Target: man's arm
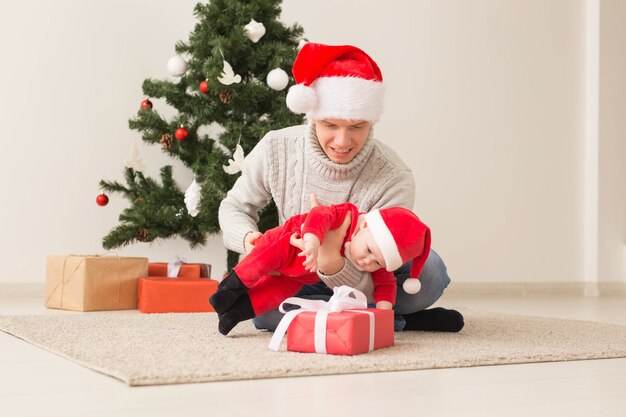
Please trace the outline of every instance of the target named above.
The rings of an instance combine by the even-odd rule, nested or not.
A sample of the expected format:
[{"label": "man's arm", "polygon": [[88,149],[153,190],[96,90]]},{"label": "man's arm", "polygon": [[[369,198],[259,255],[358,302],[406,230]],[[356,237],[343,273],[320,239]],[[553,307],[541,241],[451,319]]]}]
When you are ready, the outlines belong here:
[{"label": "man's arm", "polygon": [[257,223],[259,219],[258,212],[270,202],[271,195],[267,179],[266,150],[267,136],[260,141],[250,153],[246,156],[242,173],[221,203],[218,214],[219,224],[223,234],[224,245],[227,249],[242,253],[246,252],[244,237],[250,232],[258,232]]},{"label": "man's arm", "polygon": [[[301,229],[301,233],[294,233],[290,239],[291,244],[301,250],[298,256],[304,256],[305,258],[303,265],[305,269],[311,272],[315,272],[318,268],[317,261],[319,248],[329,230],[334,229],[341,228],[344,232],[338,232],[337,236],[342,236],[345,238],[345,224],[349,227],[353,216],[358,214],[356,207],[350,203],[346,203],[329,206],[324,206],[318,205],[316,197],[312,193],[311,198],[312,208],[306,217]],[[337,266],[338,269],[343,266]],[[341,258],[340,254],[338,253],[339,258]]]},{"label": "man's arm", "polygon": [[[340,256],[338,252],[343,240],[343,236],[339,237],[335,231],[330,231],[326,236],[326,242],[320,247],[318,259],[318,275],[323,282],[328,283],[359,282],[364,279],[367,272],[360,271],[350,262],[346,262],[344,258]],[[404,207],[412,210],[415,198],[415,183],[412,172],[408,169],[399,169],[398,174],[379,186],[380,190],[370,210],[372,209],[388,207]]]},{"label": "man's arm", "polygon": [[[347,271],[354,280],[359,280],[362,273],[355,268],[340,255],[342,245],[351,223],[351,216],[346,216],[347,210],[342,217],[328,215],[329,206],[320,206],[315,194],[311,194],[310,199],[310,204],[312,208],[309,214],[313,213],[314,215],[310,220],[308,216],[309,223],[315,218],[315,213],[326,214],[328,225],[325,229],[326,231],[320,238],[320,242],[324,242],[318,250],[318,277],[328,284],[333,284],[332,276],[340,272],[349,264],[351,265]],[[334,230],[329,230],[331,222]],[[343,285],[338,280],[336,285]],[[343,203],[347,207],[348,203]]]}]

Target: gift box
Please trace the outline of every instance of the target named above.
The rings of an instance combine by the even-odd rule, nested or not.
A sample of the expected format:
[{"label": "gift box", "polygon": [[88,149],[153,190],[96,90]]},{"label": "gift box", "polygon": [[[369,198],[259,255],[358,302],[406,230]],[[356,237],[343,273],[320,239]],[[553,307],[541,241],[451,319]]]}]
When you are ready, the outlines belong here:
[{"label": "gift box", "polygon": [[[196,278],[206,277],[210,277],[211,273],[211,264],[197,264],[183,263],[177,266],[180,268],[175,276],[179,277]],[[150,263],[148,266],[148,272],[147,276],[154,277],[168,277],[168,265],[172,270],[171,264],[165,263]]]},{"label": "gift box", "polygon": [[161,277],[144,277],[139,279],[138,298],[138,309],[143,313],[160,313],[183,312],[187,313],[200,312],[213,312],[214,310],[208,300],[211,295],[217,291],[218,281],[207,278],[201,278],[179,277],[175,278]]},{"label": "gift box", "polygon": [[104,256],[84,256],[72,255],[68,256],[47,256],[46,292],[45,307],[79,311],[116,310],[137,308],[137,288],[138,278],[147,274],[148,266],[148,258]]},{"label": "gift box", "polygon": [[[138,291],[138,309],[143,313],[200,312],[214,312],[214,310],[207,299],[217,291],[218,282],[209,278],[211,271],[211,264],[185,263],[179,258],[176,262],[168,263],[150,263],[148,269],[148,277],[140,277]],[[174,277],[167,275],[175,275]]]},{"label": "gift box", "polygon": [[[333,288],[333,294],[328,301],[291,297],[284,300],[278,310],[285,314],[276,328],[268,346],[269,350],[280,351],[283,338],[287,334],[287,351],[344,355],[355,355],[394,345],[394,310],[387,310],[367,308],[367,298],[363,292],[348,286],[344,285]],[[286,306],[295,306],[300,308],[287,310]]]},{"label": "gift box", "polygon": [[[368,309],[350,310],[328,314],[325,333],[326,341],[326,353],[340,355],[357,355],[370,351],[370,337],[373,337],[373,350],[394,345],[394,314],[392,310]],[[299,314],[293,319],[287,331],[287,350],[291,351],[312,353],[316,352],[315,343],[315,323],[317,312],[307,311]]]}]

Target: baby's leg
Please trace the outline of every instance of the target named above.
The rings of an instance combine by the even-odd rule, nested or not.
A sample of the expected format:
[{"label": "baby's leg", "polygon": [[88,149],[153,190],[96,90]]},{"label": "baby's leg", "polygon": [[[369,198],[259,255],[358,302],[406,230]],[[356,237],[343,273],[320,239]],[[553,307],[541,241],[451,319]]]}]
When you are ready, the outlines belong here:
[{"label": "baby's leg", "polygon": [[266,275],[260,279],[254,287],[250,289],[248,294],[256,316],[277,308],[285,299],[294,296],[304,285],[299,279],[281,275],[276,276],[272,275]]},{"label": "baby's leg", "polygon": [[256,240],[254,249],[235,266],[234,270],[241,281],[246,287],[251,288],[263,277],[274,271],[278,271],[290,263],[298,249],[290,244],[291,228],[288,223],[284,225],[270,230]]},{"label": "baby's leg", "polygon": [[248,320],[275,308],[285,299],[294,295],[302,288],[303,284],[298,281],[285,276],[280,276],[266,275],[259,280],[248,292],[241,295],[233,302],[231,306],[219,315],[219,324],[218,328],[220,332],[225,335],[229,333],[237,324],[243,321]]},{"label": "baby's leg", "polygon": [[235,304],[238,298],[247,292],[249,288],[253,288],[261,278],[271,272],[276,271],[288,263],[289,259],[293,258],[296,248],[290,245],[291,229],[287,223],[286,226],[280,226],[266,232],[256,241],[254,249],[246,256],[237,265],[219,284],[218,291],[211,296],[209,300],[218,315],[222,315]]}]

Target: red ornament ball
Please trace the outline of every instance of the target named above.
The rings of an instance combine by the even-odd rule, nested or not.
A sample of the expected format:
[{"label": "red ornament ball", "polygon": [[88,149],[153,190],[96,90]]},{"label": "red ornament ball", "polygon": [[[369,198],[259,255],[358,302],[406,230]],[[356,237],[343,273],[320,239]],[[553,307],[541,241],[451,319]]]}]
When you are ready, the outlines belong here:
[{"label": "red ornament ball", "polygon": [[209,87],[207,81],[203,81],[199,84],[199,88],[202,93],[207,94],[209,91]]},{"label": "red ornament ball", "polygon": [[188,131],[183,127],[179,127],[181,128],[176,129],[175,134],[176,139],[183,141],[188,135]]},{"label": "red ornament ball", "polygon": [[100,206],[105,206],[108,204],[109,200],[109,198],[104,194],[99,194],[96,199],[96,203]]},{"label": "red ornament ball", "polygon": [[146,99],[141,102],[141,109],[144,110],[148,110],[152,109],[153,105],[151,101],[148,99]]}]

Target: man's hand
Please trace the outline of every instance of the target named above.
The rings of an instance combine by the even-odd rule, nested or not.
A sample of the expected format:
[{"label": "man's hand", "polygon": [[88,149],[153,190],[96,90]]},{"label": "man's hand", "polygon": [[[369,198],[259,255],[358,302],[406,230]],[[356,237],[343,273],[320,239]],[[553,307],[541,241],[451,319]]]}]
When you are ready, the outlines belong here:
[{"label": "man's hand", "polygon": [[244,243],[246,254],[250,253],[254,247],[256,241],[261,235],[262,237],[262,233],[258,231],[254,231],[256,232],[249,232],[245,235],[244,239]]}]

